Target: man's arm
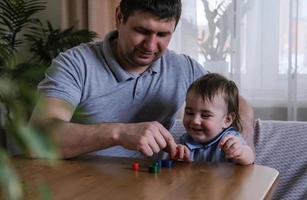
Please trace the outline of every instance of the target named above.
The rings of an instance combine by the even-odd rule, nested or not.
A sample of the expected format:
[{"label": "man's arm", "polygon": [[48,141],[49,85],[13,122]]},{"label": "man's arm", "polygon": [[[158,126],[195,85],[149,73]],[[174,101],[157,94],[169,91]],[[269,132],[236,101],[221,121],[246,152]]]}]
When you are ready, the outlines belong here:
[{"label": "man's arm", "polygon": [[239,112],[241,120],[242,126],[242,132],[241,130],[242,135],[246,141],[247,143],[252,149],[255,153],[254,140],[254,112],[252,108],[243,97],[240,96],[239,101]]},{"label": "man's arm", "polygon": [[128,149],[137,150],[147,156],[150,156],[158,152],[168,146],[171,150],[171,154],[175,154],[176,149],[176,145],[172,136],[160,123],[156,122],[132,123],[128,124],[120,123],[104,123],[88,125],[70,123],[74,110],[73,106],[66,102],[55,98],[46,98],[43,102],[42,106],[36,106],[30,120],[30,125],[35,127],[42,128],[52,136],[59,147],[62,158],[68,158],[117,145],[120,145]]}]

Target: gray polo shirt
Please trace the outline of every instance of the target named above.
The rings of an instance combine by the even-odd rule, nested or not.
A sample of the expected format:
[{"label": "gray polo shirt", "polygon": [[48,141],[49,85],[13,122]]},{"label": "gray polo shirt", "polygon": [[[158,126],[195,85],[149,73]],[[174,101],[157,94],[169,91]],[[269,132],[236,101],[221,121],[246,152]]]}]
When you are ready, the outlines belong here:
[{"label": "gray polo shirt", "polygon": [[93,124],[103,122],[122,122],[124,123],[135,122],[158,121],[164,125],[167,129],[171,128],[174,122],[176,113],[184,103],[186,92],[190,84],[206,72],[197,62],[188,56],[176,53],[167,49],[163,56],[152,64],[149,69],[140,75],[132,74],[125,71],[115,59],[110,46],[110,39],[117,37],[117,32],[112,32],[108,34],[103,42],[87,43],[73,48],[59,55],[52,63],[46,74],[45,79],[39,84],[38,89],[41,94],[50,97],[58,98],[67,101],[75,107],[76,111],[71,121],[86,124]]}]

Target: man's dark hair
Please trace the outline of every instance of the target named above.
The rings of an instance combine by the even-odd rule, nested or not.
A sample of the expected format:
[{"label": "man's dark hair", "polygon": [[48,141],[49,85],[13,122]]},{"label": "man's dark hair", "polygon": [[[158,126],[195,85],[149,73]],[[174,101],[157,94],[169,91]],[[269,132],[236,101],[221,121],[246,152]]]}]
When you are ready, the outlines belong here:
[{"label": "man's dark hair", "polygon": [[141,11],[148,12],[156,16],[160,19],[165,19],[170,20],[175,19],[177,24],[180,18],[181,12],[181,0],[121,0],[120,5],[120,9],[123,16],[123,22],[125,23],[132,14],[136,11]]}]

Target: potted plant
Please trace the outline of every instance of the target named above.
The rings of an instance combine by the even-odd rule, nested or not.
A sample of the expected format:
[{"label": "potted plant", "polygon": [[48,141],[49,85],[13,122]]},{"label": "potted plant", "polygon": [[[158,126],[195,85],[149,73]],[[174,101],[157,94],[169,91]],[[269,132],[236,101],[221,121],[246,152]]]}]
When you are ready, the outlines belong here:
[{"label": "potted plant", "polygon": [[[21,151],[28,153],[34,152],[37,156],[44,158],[52,162],[57,158],[57,152],[56,147],[51,138],[46,134],[31,128],[27,125],[28,120],[37,99],[36,84],[43,78],[43,74],[53,58],[61,52],[78,44],[91,41],[98,36],[96,33],[86,30],[76,30],[72,27],[65,30],[55,29],[48,21],[46,26],[34,15],[46,9],[46,2],[41,0],[1,0],[0,3],[0,135],[3,140],[3,131],[17,144]],[[2,139],[0,147],[0,180],[2,194],[9,199],[22,199],[22,188],[17,175],[10,160],[10,154],[5,147]],[[30,46],[29,50],[30,54],[29,59],[25,62],[16,62],[19,55],[19,49],[26,44]]]},{"label": "potted plant", "polygon": [[207,26],[202,32],[201,37],[199,40],[199,46],[203,56],[204,56],[205,62],[204,64],[209,70],[222,73],[227,73],[229,65],[227,58],[231,53],[231,45],[233,21],[233,0],[228,0],[216,1],[202,0],[202,1],[207,22]]}]

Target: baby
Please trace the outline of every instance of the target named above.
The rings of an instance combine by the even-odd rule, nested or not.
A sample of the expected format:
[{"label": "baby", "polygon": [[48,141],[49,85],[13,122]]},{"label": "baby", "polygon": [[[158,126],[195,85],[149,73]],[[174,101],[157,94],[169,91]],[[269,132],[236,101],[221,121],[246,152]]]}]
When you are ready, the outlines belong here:
[{"label": "baby", "polygon": [[234,82],[227,79],[223,76],[215,73],[210,73],[196,80],[189,88],[187,92],[183,123],[187,133],[180,137],[180,143],[177,147],[177,152],[176,159],[188,161],[228,162],[233,162],[244,165],[253,164],[255,157],[253,150],[248,146],[239,132],[241,128],[239,112],[239,94],[238,89]]}]

